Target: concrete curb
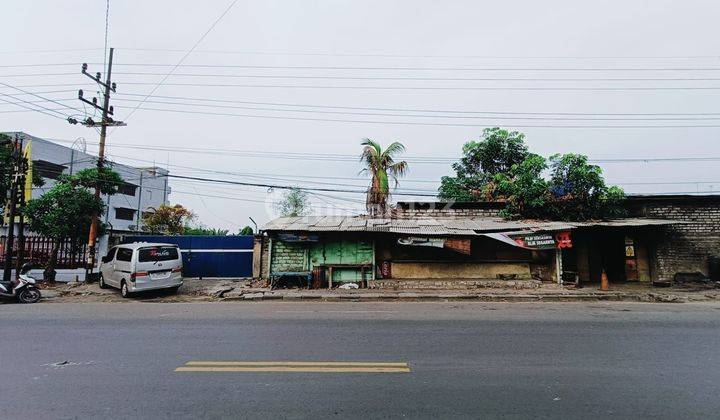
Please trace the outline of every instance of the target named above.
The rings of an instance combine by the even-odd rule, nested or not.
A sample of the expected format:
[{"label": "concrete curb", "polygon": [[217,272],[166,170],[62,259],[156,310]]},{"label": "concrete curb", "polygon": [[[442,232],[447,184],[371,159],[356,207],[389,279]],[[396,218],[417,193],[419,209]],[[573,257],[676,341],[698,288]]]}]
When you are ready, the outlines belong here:
[{"label": "concrete curb", "polygon": [[270,292],[268,293],[254,293],[223,298],[222,301],[290,301],[295,302],[304,301],[339,302],[379,302],[398,301],[403,302],[458,301],[499,302],[572,302],[605,301],[646,302],[681,303],[692,301],[688,297],[673,295],[617,293],[589,293],[567,294],[557,293],[531,294],[527,293],[517,294],[491,294],[487,293],[471,294],[463,294],[443,293],[433,294],[400,292],[402,293],[368,293],[364,294],[306,293],[279,294]]}]

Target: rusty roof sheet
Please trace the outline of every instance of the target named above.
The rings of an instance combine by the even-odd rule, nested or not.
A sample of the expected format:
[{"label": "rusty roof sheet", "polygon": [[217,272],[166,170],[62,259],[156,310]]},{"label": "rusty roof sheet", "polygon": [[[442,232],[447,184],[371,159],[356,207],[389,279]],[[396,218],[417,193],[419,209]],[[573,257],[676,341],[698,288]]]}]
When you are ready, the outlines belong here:
[{"label": "rusty roof sheet", "polygon": [[552,221],[510,220],[494,217],[462,218],[434,218],[400,219],[372,218],[365,216],[307,216],[303,217],[282,217],[271,221],[264,226],[264,231],[296,231],[319,232],[381,232],[420,235],[456,235],[461,236],[476,235],[489,232],[528,231],[555,231],[594,226],[623,227],[655,226],[682,223],[682,221],[661,219],[629,218],[604,221],[570,222]]}]

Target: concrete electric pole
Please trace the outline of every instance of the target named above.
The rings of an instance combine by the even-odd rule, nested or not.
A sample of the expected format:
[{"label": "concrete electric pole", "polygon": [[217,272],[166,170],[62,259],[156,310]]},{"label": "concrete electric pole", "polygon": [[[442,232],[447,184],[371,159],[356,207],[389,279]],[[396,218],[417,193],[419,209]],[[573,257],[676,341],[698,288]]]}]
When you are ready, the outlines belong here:
[{"label": "concrete electric pole", "polygon": [[[101,75],[98,71],[94,76],[87,72],[87,64],[83,64],[81,72],[104,88],[103,105],[99,106],[95,97],[91,101],[84,98],[82,89],[77,93],[80,100],[103,112],[102,113],[102,119],[98,122],[94,121],[89,117],[84,121],[80,122],[85,126],[94,127],[100,126],[100,135],[97,165],[98,172],[98,176],[101,177],[104,166],[105,145],[108,126],[122,126],[127,125],[120,121],[116,121],[111,117],[114,113],[113,108],[110,104],[110,92],[116,92],[116,84],[111,80],[114,48],[110,48],[105,82],[101,81]],[[91,261],[90,268],[90,274],[94,268],[96,260],[96,246],[99,214],[93,214],[92,216],[89,236],[88,240],[89,256]],[[101,191],[98,178],[95,188],[95,197],[100,199]],[[71,120],[70,123],[78,123]]]}]

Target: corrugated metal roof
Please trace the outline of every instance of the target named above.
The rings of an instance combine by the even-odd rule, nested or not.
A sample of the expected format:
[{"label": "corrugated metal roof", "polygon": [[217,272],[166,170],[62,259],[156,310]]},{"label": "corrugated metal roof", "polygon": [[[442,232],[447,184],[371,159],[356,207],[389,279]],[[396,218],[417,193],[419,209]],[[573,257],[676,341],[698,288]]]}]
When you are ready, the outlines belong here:
[{"label": "corrugated metal roof", "polygon": [[495,217],[459,218],[434,218],[400,219],[372,218],[365,216],[307,216],[305,217],[281,217],[270,222],[263,227],[265,231],[352,232],[382,232],[421,235],[452,235],[465,236],[497,231],[554,231],[595,226],[622,227],[656,226],[683,223],[682,221],[661,219],[629,218],[604,221],[572,222],[519,220],[511,221]]}]

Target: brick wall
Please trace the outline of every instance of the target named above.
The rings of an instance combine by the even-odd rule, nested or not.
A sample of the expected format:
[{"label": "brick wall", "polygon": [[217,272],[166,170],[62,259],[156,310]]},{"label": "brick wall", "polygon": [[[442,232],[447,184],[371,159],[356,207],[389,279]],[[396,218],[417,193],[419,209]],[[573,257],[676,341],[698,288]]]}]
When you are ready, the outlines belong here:
[{"label": "brick wall", "polygon": [[265,237],[261,248],[262,257],[260,273],[261,273],[260,277],[265,279],[269,278],[269,245],[270,239],[267,237]]},{"label": "brick wall", "polygon": [[267,279],[269,274],[268,272],[269,264],[269,237],[262,235],[254,235],[253,252],[253,278],[258,278]]},{"label": "brick wall", "polygon": [[275,239],[272,241],[271,272],[286,271],[300,271],[305,270],[307,266],[306,262],[307,258],[307,248],[304,244],[300,243],[285,242]]},{"label": "brick wall", "polygon": [[665,228],[657,239],[655,249],[651,253],[651,261],[655,280],[665,282],[672,281],[677,272],[701,272],[708,275],[708,258],[712,256],[720,256],[720,197],[679,197],[677,198],[630,200],[630,206],[635,214],[650,218],[657,218],[677,220],[685,222]]}]

